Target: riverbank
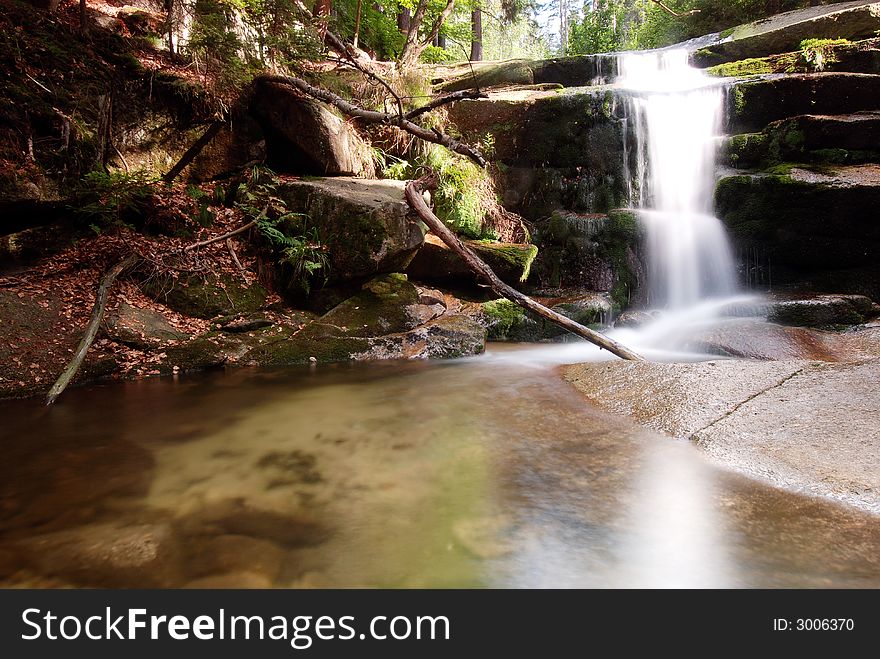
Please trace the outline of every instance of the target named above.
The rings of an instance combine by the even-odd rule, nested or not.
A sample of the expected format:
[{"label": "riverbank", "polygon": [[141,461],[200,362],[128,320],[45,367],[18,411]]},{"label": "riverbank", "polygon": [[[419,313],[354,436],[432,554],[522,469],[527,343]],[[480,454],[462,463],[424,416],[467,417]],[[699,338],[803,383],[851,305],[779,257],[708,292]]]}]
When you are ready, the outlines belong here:
[{"label": "riverbank", "polygon": [[[835,349],[819,358],[770,360],[724,359],[694,363],[633,363],[617,362],[578,364],[563,368],[562,376],[596,406],[630,418],[644,426],[697,444],[715,463],[782,488],[839,501],[876,514],[880,512],[880,396],[876,384],[880,376],[880,327],[876,322],[844,333],[814,332],[818,338],[832,342]],[[779,326],[766,325],[767,336]]]}]

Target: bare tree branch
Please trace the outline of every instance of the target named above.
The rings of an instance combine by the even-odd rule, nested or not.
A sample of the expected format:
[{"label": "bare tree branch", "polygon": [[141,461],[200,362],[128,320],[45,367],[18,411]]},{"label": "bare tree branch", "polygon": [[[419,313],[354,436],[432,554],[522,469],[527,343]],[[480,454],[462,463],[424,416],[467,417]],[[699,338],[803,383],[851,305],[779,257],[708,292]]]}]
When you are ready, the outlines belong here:
[{"label": "bare tree branch", "polygon": [[665,12],[675,17],[679,18],[688,16],[700,13],[700,9],[694,9],[686,12],[680,13],[676,12],[668,6],[661,0],[651,0],[656,4],[662,8]]},{"label": "bare tree branch", "polygon": [[412,110],[404,115],[406,119],[412,120],[439,107],[459,100],[470,99],[488,98],[487,94],[478,89],[468,89],[440,96],[432,100],[423,106]]},{"label": "bare tree branch", "polygon": [[327,90],[316,87],[298,78],[278,75],[262,75],[255,80],[291,86],[308,95],[331,105],[348,116],[357,118],[369,124],[393,125],[425,141],[442,145],[452,151],[469,158],[480,167],[485,167],[487,163],[486,159],[479,150],[435,129],[428,129],[414,123],[406,118],[395,114],[364,109],[346,100]]},{"label": "bare tree branch", "polygon": [[645,361],[642,357],[609,337],[588,328],[546,307],[506,284],[494,273],[490,267],[475,254],[431,211],[422,195],[422,191],[436,186],[437,178],[432,175],[406,184],[405,195],[409,204],[435,235],[439,237],[449,248],[460,256],[467,266],[488,283],[495,292],[524,308],[605,349],[621,358],[633,361]]}]

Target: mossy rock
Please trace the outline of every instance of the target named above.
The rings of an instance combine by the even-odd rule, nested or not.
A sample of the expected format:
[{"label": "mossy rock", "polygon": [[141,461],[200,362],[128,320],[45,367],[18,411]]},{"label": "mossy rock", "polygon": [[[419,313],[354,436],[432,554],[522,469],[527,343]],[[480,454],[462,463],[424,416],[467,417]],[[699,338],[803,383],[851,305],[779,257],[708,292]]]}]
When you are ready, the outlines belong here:
[{"label": "mossy rock", "polygon": [[863,323],[873,314],[874,305],[869,297],[858,295],[818,295],[809,298],[777,301],[772,304],[768,316],[768,320],[783,325],[809,327],[835,327],[856,325]]},{"label": "mossy rock", "polygon": [[[407,269],[407,273],[415,279],[431,282],[456,282],[469,285],[476,283],[476,276],[459,256],[433,235],[429,235]],[[538,253],[538,247],[531,244],[504,243],[493,241],[464,241],[466,246],[476,253],[505,283],[515,286],[520,284],[528,279],[532,265]]]},{"label": "mossy rock", "polygon": [[239,277],[227,274],[216,276],[195,274],[176,278],[168,276],[151,278],[141,283],[141,290],[150,297],[185,315],[208,319],[233,313],[257,311],[265,302],[268,293],[262,285],[255,283],[245,286]]},{"label": "mossy rock", "polygon": [[[524,309],[506,298],[481,303],[480,308],[487,331],[487,338],[491,341],[531,342],[557,339],[570,336],[566,330],[538,315]],[[606,325],[610,322],[613,305],[606,295],[594,294],[572,295],[559,301],[551,300],[546,301],[552,310],[583,325],[595,328]]]}]

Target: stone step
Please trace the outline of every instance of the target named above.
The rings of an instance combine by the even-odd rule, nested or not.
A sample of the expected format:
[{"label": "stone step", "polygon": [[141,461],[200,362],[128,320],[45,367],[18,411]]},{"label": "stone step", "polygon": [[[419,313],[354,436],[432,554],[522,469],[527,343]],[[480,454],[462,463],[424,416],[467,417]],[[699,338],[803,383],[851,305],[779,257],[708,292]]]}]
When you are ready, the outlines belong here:
[{"label": "stone step", "polygon": [[745,253],[757,254],[759,263],[748,266],[770,268],[772,282],[801,284],[806,289],[860,293],[876,299],[880,296],[880,270],[876,267],[880,254],[880,224],[877,220],[877,209],[880,205],[880,164],[868,164],[853,166],[784,166],[769,172],[742,172],[720,178],[715,193],[716,214],[726,224],[737,247]]},{"label": "stone step", "polygon": [[759,131],[772,122],[807,114],[840,115],[880,110],[880,75],[849,73],[815,73],[807,74],[770,76],[761,79],[741,81],[733,84],[728,95],[727,133],[734,134]]},{"label": "stone step", "polygon": [[857,164],[869,162],[880,162],[880,112],[867,112],[839,115],[803,115],[773,122],[758,133],[747,133],[726,137],[721,148],[721,162],[730,167],[764,167],[785,162],[802,162],[848,164]]},{"label": "stone step", "polygon": [[880,27],[880,3],[857,1],[801,9],[784,13],[693,40],[682,45],[686,47],[690,45],[695,51],[694,62],[701,66],[711,66],[720,63],[759,57],[797,50],[804,39],[849,39],[874,36]]}]

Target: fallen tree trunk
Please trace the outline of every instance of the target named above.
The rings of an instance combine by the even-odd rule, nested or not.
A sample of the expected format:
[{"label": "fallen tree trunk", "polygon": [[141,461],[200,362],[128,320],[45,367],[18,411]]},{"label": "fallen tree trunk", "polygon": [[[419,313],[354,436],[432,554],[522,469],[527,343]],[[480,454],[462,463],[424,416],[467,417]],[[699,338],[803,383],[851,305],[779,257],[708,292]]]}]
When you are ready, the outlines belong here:
[{"label": "fallen tree trunk", "polygon": [[437,182],[436,177],[431,176],[407,183],[405,190],[406,199],[412,208],[431,230],[436,235],[451,249],[461,257],[466,265],[489,284],[496,293],[526,309],[550,321],[623,359],[634,361],[645,361],[641,356],[610,338],[586,327],[546,307],[506,284],[493,272],[491,268],[467,247],[461,241],[429,208],[422,195],[423,190],[435,187]]},{"label": "fallen tree trunk", "polygon": [[359,119],[369,124],[380,124],[396,126],[408,133],[425,141],[442,145],[452,151],[468,157],[480,167],[486,167],[487,161],[479,150],[435,129],[429,129],[414,123],[402,115],[364,109],[327,90],[312,85],[298,78],[280,75],[263,75],[256,79],[290,86],[314,98],[333,106],[346,115]]},{"label": "fallen tree trunk", "polygon": [[64,390],[78,371],[88,351],[95,339],[105,310],[108,294],[118,276],[127,268],[136,262],[138,257],[134,254],[130,254],[115,265],[106,273],[100,283],[91,315],[84,334],[78,346],[72,359],[53,385],[47,396],[46,405],[52,405]]}]

